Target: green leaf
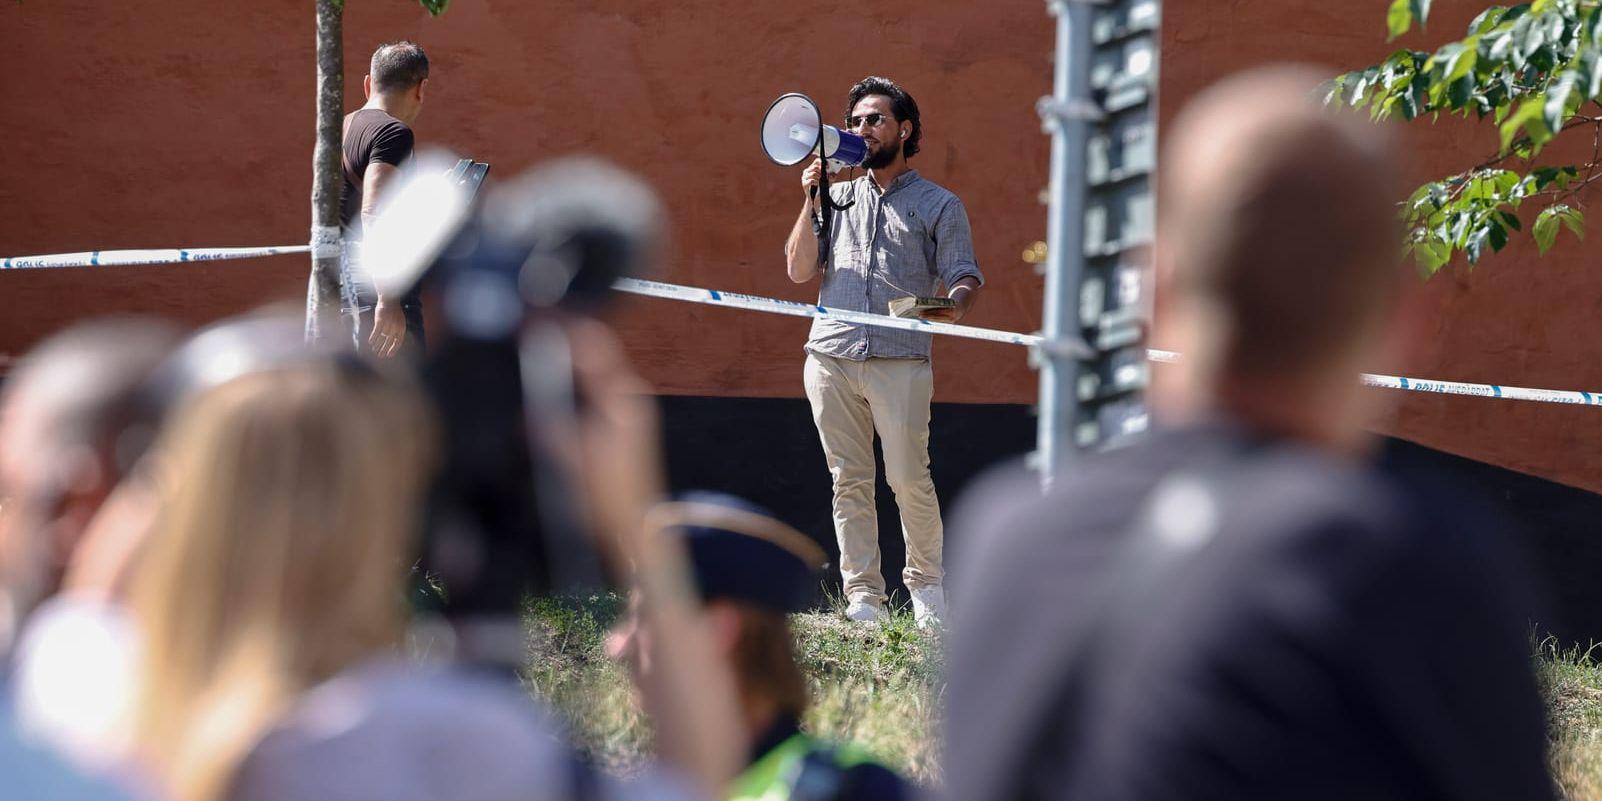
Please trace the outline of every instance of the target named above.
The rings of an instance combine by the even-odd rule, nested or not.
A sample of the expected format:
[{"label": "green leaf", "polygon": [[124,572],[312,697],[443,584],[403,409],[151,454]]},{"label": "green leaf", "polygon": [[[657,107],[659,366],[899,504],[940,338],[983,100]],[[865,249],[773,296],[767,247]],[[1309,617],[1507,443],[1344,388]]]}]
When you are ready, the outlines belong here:
[{"label": "green leaf", "polygon": [[1579,239],[1583,240],[1585,235],[1585,226],[1583,214],[1580,210],[1565,206],[1563,211],[1558,215],[1565,226]]},{"label": "green leaf", "polygon": [[1526,99],[1510,117],[1500,124],[1502,153],[1507,153],[1515,137],[1523,130],[1527,129],[1532,142],[1538,145],[1543,143],[1551,138],[1551,132],[1543,120],[1543,113],[1546,97],[1542,94],[1535,94]]},{"label": "green leaf", "polygon": [[1350,72],[1336,76],[1327,86],[1324,101],[1324,105],[1345,104],[1345,84]]},{"label": "green leaf", "polygon": [[1532,236],[1538,247],[1540,254],[1544,255],[1554,244],[1558,230],[1559,223],[1558,216],[1553,211],[1559,207],[1554,206],[1540,212],[1532,229]]},{"label": "green leaf", "polygon": [[1582,103],[1586,100],[1595,99],[1602,90],[1602,55],[1596,48],[1587,48],[1578,53],[1572,63],[1577,85],[1580,89]]},{"label": "green leaf", "polygon": [[1506,226],[1514,231],[1522,231],[1522,224],[1517,215],[1507,211],[1500,211],[1499,215]]},{"label": "green leaf", "polygon": [[1450,245],[1438,239],[1431,237],[1409,245],[1417,266],[1426,277],[1435,273],[1450,261],[1452,250]]},{"label": "green leaf", "polygon": [[1478,14],[1470,24],[1468,30],[1468,35],[1472,36],[1485,33],[1495,26],[1500,22],[1506,9],[1498,6],[1493,6]]},{"label": "green leaf", "polygon": [[1490,227],[1476,227],[1469,236],[1464,247],[1465,255],[1471,265],[1477,264],[1483,254],[1484,247],[1490,234]]},{"label": "green leaf", "polygon": [[1391,41],[1404,34],[1410,29],[1414,18],[1412,0],[1393,0],[1387,14],[1387,26],[1389,34],[1387,41]]},{"label": "green leaf", "polygon": [[430,15],[435,16],[439,16],[443,14],[450,4],[451,0],[419,0],[422,7],[427,10]]},{"label": "green leaf", "polygon": [[1508,233],[1502,224],[1493,219],[1487,226],[1489,243],[1491,244],[1493,251],[1498,252],[1502,250],[1506,245],[1508,241]]},{"label": "green leaf", "polygon": [[1415,75],[1410,85],[1404,92],[1402,104],[1404,119],[1412,120],[1429,108],[1430,81],[1426,75],[1421,73]]},{"label": "green leaf", "polygon": [[1546,103],[1543,108],[1542,118],[1547,128],[1554,132],[1560,130],[1563,122],[1568,116],[1567,109],[1571,95],[1576,87],[1575,73],[1570,72],[1565,74],[1551,84],[1548,90]]},{"label": "green leaf", "polygon": [[1524,31],[1518,42],[1519,51],[1524,57],[1528,58],[1545,46],[1548,40],[1548,28],[1543,19],[1533,15],[1522,21],[1524,27]]},{"label": "green leaf", "polygon": [[1432,0],[1412,0],[1410,7],[1413,17],[1421,26],[1426,23],[1430,10]]},{"label": "green leaf", "polygon": [[1470,37],[1460,48],[1445,64],[1445,81],[1449,82],[1457,80],[1470,74],[1476,65],[1478,58],[1478,47],[1477,37]]},{"label": "green leaf", "polygon": [[1535,17],[1531,16],[1525,16],[1518,19],[1510,31],[1511,48],[1508,55],[1511,64],[1515,70],[1523,70],[1529,54],[1539,47],[1541,42],[1537,41],[1532,48],[1528,44],[1532,36],[1537,36],[1541,34],[1533,34]]},{"label": "green leaf", "polygon": [[1359,75],[1353,86],[1351,105],[1355,107],[1360,107],[1364,105],[1367,99],[1368,90],[1373,86],[1377,73],[1373,68],[1369,68]]},{"label": "green leaf", "polygon": [[1447,241],[1458,247],[1465,247],[1471,232],[1470,224],[1472,215],[1460,212],[1456,212],[1451,216],[1456,218],[1456,222],[1453,224]]},{"label": "green leaf", "polygon": [[1494,170],[1487,173],[1486,177],[1489,181],[1494,195],[1499,196],[1508,194],[1519,182],[1519,175],[1509,170]]},{"label": "green leaf", "polygon": [[1512,48],[1513,38],[1513,30],[1510,26],[1493,35],[1482,39],[1482,46],[1486,49],[1479,60],[1491,66],[1499,66],[1505,62]]}]

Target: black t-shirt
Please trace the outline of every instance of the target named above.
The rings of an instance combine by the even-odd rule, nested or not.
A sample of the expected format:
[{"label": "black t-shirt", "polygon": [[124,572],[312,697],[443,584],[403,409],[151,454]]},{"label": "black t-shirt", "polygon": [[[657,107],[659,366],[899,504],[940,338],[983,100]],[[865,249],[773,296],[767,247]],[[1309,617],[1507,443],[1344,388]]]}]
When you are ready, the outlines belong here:
[{"label": "black t-shirt", "polygon": [[[1240,428],[1219,424],[1157,433],[1141,444],[1086,460],[1064,472],[1051,496],[1039,498],[1034,477],[993,478],[960,505],[951,523],[964,547],[953,561],[946,780],[952,799],[1061,798],[1132,801],[1280,798],[1311,799],[1551,799],[1553,792],[1544,761],[1544,713],[1530,666],[1524,585],[1505,533],[1460,497],[1419,491],[1373,469],[1288,443],[1256,440]],[[1155,530],[1185,547],[1155,572],[1132,571],[1131,536]],[[1089,618],[1112,620],[1095,638],[1082,637]],[[1084,681],[1069,692],[1064,677],[1077,670]]]},{"label": "black t-shirt", "polygon": [[345,239],[360,239],[362,231],[361,211],[363,181],[368,165],[375,162],[390,164],[399,167],[409,159],[414,149],[414,134],[406,124],[379,109],[362,108],[345,116],[342,142],[343,184],[341,200],[341,227]]}]

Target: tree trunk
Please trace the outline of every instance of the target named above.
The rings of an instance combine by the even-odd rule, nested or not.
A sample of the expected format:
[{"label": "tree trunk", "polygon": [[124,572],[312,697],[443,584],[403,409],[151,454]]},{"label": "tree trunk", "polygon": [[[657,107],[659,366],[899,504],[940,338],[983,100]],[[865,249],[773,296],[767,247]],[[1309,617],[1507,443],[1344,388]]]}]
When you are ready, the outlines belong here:
[{"label": "tree trunk", "polygon": [[319,342],[344,333],[339,288],[340,245],[339,218],[342,182],[341,158],[343,105],[342,0],[316,0],[317,110],[312,193],[312,262],[306,302],[306,337],[309,342]]}]

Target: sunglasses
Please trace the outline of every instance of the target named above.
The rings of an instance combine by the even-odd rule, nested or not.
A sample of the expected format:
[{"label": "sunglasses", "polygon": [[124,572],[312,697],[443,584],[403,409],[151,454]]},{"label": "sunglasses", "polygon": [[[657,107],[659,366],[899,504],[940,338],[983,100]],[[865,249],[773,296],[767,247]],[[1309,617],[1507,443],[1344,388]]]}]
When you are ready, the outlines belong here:
[{"label": "sunglasses", "polygon": [[858,116],[848,116],[846,119],[848,129],[856,129],[861,125],[865,124],[869,127],[876,127],[885,120],[885,115],[878,113],[870,113],[870,114]]}]

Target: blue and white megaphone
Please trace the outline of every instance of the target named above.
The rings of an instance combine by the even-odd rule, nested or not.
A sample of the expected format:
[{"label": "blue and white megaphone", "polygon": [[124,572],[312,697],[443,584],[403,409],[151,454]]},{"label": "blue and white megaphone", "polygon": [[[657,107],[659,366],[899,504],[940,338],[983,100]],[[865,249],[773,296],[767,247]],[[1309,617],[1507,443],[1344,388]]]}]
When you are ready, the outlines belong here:
[{"label": "blue and white megaphone", "polygon": [[830,172],[836,172],[843,168],[861,166],[867,156],[867,144],[862,137],[822,123],[820,111],[816,103],[801,93],[789,93],[781,96],[772,103],[763,120],[761,130],[763,148],[770,159],[781,166],[794,166],[818,154],[820,144]]}]

